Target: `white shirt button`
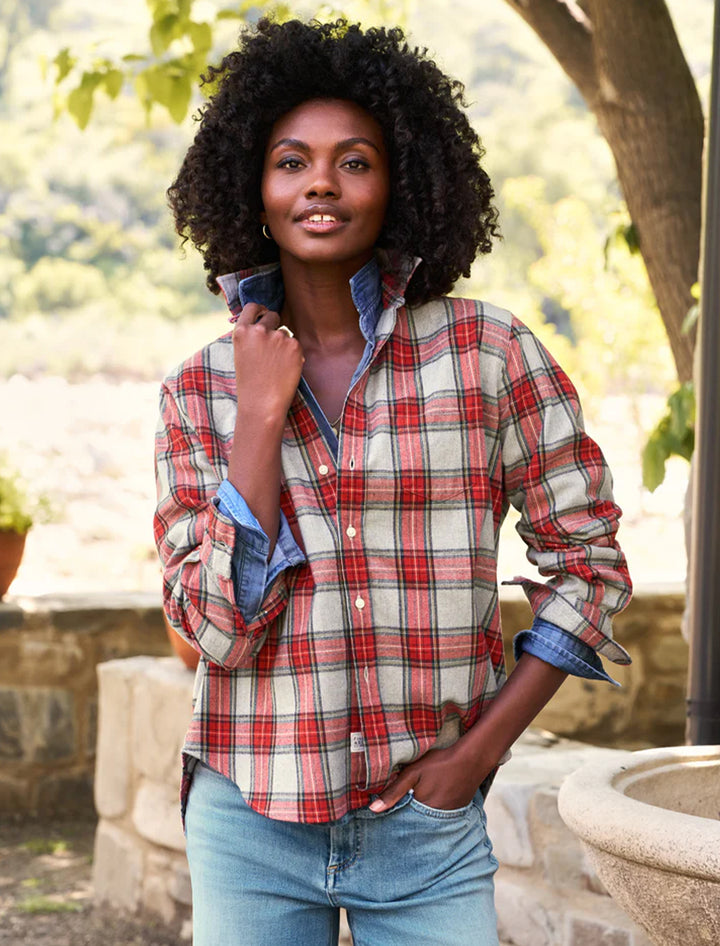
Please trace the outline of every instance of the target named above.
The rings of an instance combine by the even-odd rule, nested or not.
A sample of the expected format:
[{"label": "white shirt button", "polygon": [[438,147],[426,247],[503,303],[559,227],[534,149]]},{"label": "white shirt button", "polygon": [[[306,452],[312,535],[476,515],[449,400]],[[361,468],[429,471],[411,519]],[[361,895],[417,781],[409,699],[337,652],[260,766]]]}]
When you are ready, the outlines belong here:
[{"label": "white shirt button", "polygon": [[353,526],[349,526],[346,530],[346,535],[351,539],[355,537],[357,533],[356,534],[356,530]]},{"label": "white shirt button", "polygon": [[318,469],[319,474],[324,476],[325,475],[329,472],[329,469],[327,465],[323,464],[321,464]]},{"label": "white shirt button", "polygon": [[363,598],[359,596],[358,596],[355,601],[355,607],[359,610],[363,610],[365,606],[365,602]]},{"label": "white shirt button", "polygon": [[355,466],[355,461],[354,457],[351,457],[349,461],[349,468],[350,470],[354,470]]}]

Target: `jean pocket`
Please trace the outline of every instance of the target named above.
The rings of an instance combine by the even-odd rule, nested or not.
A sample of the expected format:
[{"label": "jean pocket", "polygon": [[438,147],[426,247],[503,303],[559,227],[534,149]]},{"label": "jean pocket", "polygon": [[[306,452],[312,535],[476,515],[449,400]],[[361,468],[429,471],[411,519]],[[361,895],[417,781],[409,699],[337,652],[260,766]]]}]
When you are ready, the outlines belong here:
[{"label": "jean pocket", "polygon": [[451,809],[439,809],[425,804],[412,795],[409,803],[411,808],[419,813],[431,818],[439,820],[447,820],[464,818],[473,813],[476,809],[475,803],[474,799],[466,805],[459,808]]}]

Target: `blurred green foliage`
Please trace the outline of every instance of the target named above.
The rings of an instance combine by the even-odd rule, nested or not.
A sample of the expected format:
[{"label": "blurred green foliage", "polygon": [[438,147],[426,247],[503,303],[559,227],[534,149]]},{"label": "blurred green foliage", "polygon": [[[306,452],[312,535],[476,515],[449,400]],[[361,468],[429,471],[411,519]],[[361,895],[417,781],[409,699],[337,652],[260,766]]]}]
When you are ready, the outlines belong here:
[{"label": "blurred green foliage", "polygon": [[651,433],[642,453],[642,474],[644,486],[652,492],[664,481],[667,460],[672,456],[679,456],[689,461],[693,453],[695,441],[695,397],[693,382],[686,382],[670,395],[667,402],[667,411],[661,418]]},{"label": "blurred green foliage", "polygon": [[[117,98],[124,86],[130,84],[149,116],[154,104],[165,108],[174,122],[181,123],[187,115],[198,83],[217,49],[216,37],[225,21],[252,21],[267,13],[280,23],[298,14],[299,6],[272,0],[244,0],[219,7],[197,0],[146,0],[148,11],[148,51],[143,54],[134,49],[114,58],[91,56],[84,62],[67,46],[61,48],[51,60],[56,88],[64,90],[56,98],[56,110],[66,109],[82,130],[86,127],[92,115],[97,90],[102,90],[112,99]],[[400,22],[405,19],[411,0],[348,0],[343,9],[324,3],[303,6],[302,15],[322,19],[331,19],[357,11],[364,19],[375,18],[382,22]],[[203,89],[206,94],[213,89],[209,82]]]},{"label": "blurred green foliage", "polygon": [[[694,383],[690,381],[682,384],[670,394],[667,400],[667,409],[651,432],[642,454],[642,474],[643,484],[651,493],[664,481],[667,461],[672,456],[679,456],[688,461],[692,458],[695,444],[695,424],[696,404]],[[683,326],[683,331],[689,332],[697,322],[700,312],[700,286],[697,282],[692,288],[691,292],[696,301],[689,311]]]},{"label": "blurred green foliage", "polygon": [[0,452],[0,532],[14,532],[24,535],[34,524],[51,521],[56,512],[47,494],[34,494],[18,469],[12,466],[5,452]]},{"label": "blurred green foliage", "polygon": [[[152,378],[226,326],[222,302],[207,292],[199,254],[179,251],[164,196],[195,130],[189,115],[203,102],[196,80],[205,63],[233,47],[241,18],[255,18],[268,7],[264,0],[232,7],[224,0],[127,0],[121,5],[99,5],[90,0],[33,0],[15,22],[12,0],[0,0],[5,55],[0,71],[0,375],[48,370],[74,377],[100,370]],[[428,43],[440,66],[465,82],[469,113],[487,148],[486,165],[495,186],[505,239],[489,257],[480,259],[456,292],[488,299],[512,309],[535,330],[572,375],[591,410],[607,395],[623,393],[668,395],[675,385],[673,364],[639,255],[631,252],[632,231],[616,182],[611,154],[582,101],[548,51],[503,0],[457,0],[450,15],[441,0],[350,0],[346,3],[276,8],[278,17],[315,13],[324,18],[343,12],[366,23],[404,21],[412,41]],[[671,3],[702,87],[709,63],[708,16],[712,0]]]}]

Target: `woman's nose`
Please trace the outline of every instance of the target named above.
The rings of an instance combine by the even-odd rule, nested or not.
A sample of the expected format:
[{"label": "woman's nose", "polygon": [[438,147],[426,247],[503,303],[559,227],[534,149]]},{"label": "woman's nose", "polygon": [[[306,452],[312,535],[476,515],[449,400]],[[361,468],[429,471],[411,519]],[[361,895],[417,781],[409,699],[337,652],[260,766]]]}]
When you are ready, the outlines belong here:
[{"label": "woman's nose", "polygon": [[306,196],[331,197],[340,197],[340,185],[334,167],[329,166],[324,163],[318,163],[311,168],[313,172],[310,177],[307,184],[306,191]]}]

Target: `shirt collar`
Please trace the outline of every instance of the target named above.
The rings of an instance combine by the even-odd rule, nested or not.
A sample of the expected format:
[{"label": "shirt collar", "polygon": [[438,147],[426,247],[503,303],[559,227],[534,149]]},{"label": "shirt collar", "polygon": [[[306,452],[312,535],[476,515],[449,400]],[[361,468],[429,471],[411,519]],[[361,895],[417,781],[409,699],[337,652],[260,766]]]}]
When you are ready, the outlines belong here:
[{"label": "shirt collar", "polygon": [[[350,280],[352,298],[358,312],[360,329],[367,341],[373,340],[379,316],[385,309],[401,307],[405,302],[404,293],[413,274],[421,260],[390,251],[378,250],[375,256],[356,273]],[[262,305],[273,311],[280,312],[284,299],[284,289],[279,262],[220,276],[217,281],[223,293],[231,313],[230,321],[236,321],[243,306],[251,302]]]}]

